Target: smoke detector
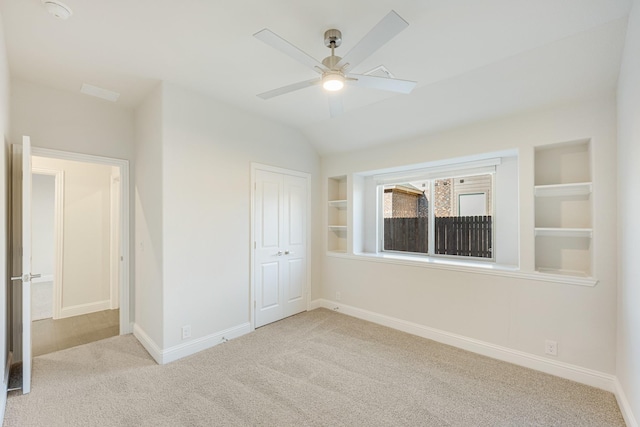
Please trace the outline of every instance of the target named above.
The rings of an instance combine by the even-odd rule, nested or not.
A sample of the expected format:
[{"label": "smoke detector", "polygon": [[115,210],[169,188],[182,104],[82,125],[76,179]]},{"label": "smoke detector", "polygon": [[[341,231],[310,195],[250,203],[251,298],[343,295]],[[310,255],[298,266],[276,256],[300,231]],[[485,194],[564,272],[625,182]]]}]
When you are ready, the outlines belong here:
[{"label": "smoke detector", "polygon": [[57,18],[65,20],[72,16],[72,12],[71,8],[63,3],[56,0],[42,0],[42,3],[46,9],[49,13]]}]

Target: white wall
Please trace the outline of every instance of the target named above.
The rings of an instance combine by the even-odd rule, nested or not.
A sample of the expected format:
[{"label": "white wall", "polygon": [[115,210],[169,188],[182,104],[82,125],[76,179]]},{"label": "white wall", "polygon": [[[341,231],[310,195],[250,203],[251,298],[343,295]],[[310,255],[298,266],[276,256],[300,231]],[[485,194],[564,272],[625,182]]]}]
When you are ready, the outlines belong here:
[{"label": "white wall", "polygon": [[107,309],[110,303],[110,198],[112,166],[102,165],[33,156],[31,165],[36,168],[64,171],[64,194],[63,199],[64,219],[63,242],[62,298],[61,317],[65,317]]},{"label": "white wall", "polygon": [[163,189],[162,164],[162,124],[162,87],[160,84],[135,111],[135,155],[136,159],[135,188],[135,323],[159,349],[163,348],[163,274],[162,270],[163,252],[163,233],[162,224],[163,212],[162,193]]},{"label": "white wall", "polygon": [[[158,144],[162,145],[162,168],[154,168],[139,156],[139,168],[148,167],[147,174],[138,174],[137,198],[142,202],[148,201],[155,205],[162,203],[162,218],[155,217],[146,236],[139,230],[136,243],[140,254],[140,247],[158,249],[157,244],[161,244],[162,256],[157,258],[162,265],[162,319],[163,339],[154,343],[165,350],[216,334],[227,329],[247,324],[250,320],[250,192],[251,162],[255,162],[312,173],[312,223],[314,238],[318,239],[319,156],[299,132],[192,92],[164,83],[161,96],[155,92],[139,111],[138,119],[145,122],[136,142],[140,153],[150,153],[156,160]],[[312,250],[310,263],[315,289],[319,287],[317,252]],[[192,340],[181,341],[182,325],[192,325]],[[158,101],[162,101],[162,134],[158,136]],[[156,232],[159,222],[163,232]],[[161,181],[156,175],[161,171]],[[161,187],[162,195],[156,194]],[[137,215],[142,220],[142,212]]]},{"label": "white wall", "polygon": [[[0,259],[5,261],[0,262],[0,349],[0,372],[4,373],[8,353],[7,338],[6,306],[7,288],[7,255],[8,237],[7,222],[8,200],[8,176],[10,169],[8,165],[9,157],[8,153],[9,147],[9,99],[10,95],[9,84],[10,75],[7,58],[2,18],[0,14],[0,136],[3,140],[2,148],[0,148]],[[0,391],[0,419],[3,419],[6,400],[6,393]],[[4,374],[2,381],[4,391],[7,385],[4,381]]]},{"label": "white wall", "polygon": [[11,110],[12,116],[11,137],[12,143],[20,143],[23,135],[30,135],[33,147],[48,148],[65,151],[123,159],[132,160],[134,151],[133,142],[133,111],[113,103],[78,93],[77,94],[41,86],[15,78],[11,82]]},{"label": "white wall", "polygon": [[[40,86],[18,79],[11,79],[11,143],[21,143],[21,135],[30,135],[32,146],[71,152],[129,160],[131,177],[135,171],[133,160],[134,156],[134,119],[132,110],[113,103],[84,95],[67,92]],[[131,223],[130,232],[130,253],[134,254],[133,247],[135,227]],[[133,194],[133,178],[130,184],[130,206],[134,207]],[[133,283],[134,260],[131,259],[130,283]],[[130,299],[133,301],[134,286],[130,286]],[[133,315],[133,302],[130,312],[131,319]]]},{"label": "white wall", "polygon": [[[640,198],[638,191],[640,184],[640,98],[640,1],[634,0],[629,20],[627,36],[618,88],[618,194],[619,270],[617,376],[629,406],[628,425],[636,425],[640,419],[640,265],[637,255],[640,251],[640,225],[637,220],[640,209]],[[635,418],[634,424],[630,422],[630,417]]]},{"label": "white wall", "polygon": [[[519,149],[520,245],[521,271],[534,272],[533,146],[592,137],[593,147],[594,211],[594,270],[599,282],[596,287],[590,287],[440,269],[384,263],[368,258],[325,256],[323,262],[322,297],[335,301],[336,291],[340,291],[342,304],[540,357],[571,364],[609,374],[615,374],[616,276],[615,165],[615,103],[613,97],[576,105],[565,106],[456,129],[452,131],[347,154],[331,156],[322,159],[322,178],[345,174],[511,149]],[[560,349],[557,358],[544,354],[544,339],[556,340]]]},{"label": "white wall", "polygon": [[[190,92],[171,85],[164,85],[163,203],[165,306],[164,343],[167,348],[181,343],[180,326],[191,324],[193,338],[203,337],[249,321],[250,249],[250,163],[255,162],[312,173],[312,195],[318,195],[319,157],[300,133],[256,116],[246,113],[202,95]],[[312,226],[316,231],[319,218],[311,218]],[[313,271],[318,267],[313,261],[313,250],[310,265]],[[312,205],[316,208],[319,197],[312,197]]]}]

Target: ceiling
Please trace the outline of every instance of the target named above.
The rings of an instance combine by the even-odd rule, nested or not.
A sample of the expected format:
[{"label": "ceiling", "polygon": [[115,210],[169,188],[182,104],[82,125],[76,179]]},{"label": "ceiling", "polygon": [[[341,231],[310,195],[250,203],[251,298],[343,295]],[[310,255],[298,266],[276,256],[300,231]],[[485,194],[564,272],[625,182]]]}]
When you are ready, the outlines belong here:
[{"label": "ceiling", "polygon": [[[611,93],[615,91],[631,0],[328,0],[318,1],[282,0],[207,1],[203,0],[62,0],[73,9],[73,16],[64,22],[49,15],[38,0],[0,0],[11,75],[41,85],[78,93],[84,82],[121,93],[117,104],[127,108],[135,107],[160,80],[208,94],[216,99],[299,129],[323,155],[391,142],[509,114]],[[313,71],[251,36],[266,27],[319,60],[330,54],[322,41],[325,29],[341,29],[344,41],[335,54],[343,55],[393,8],[411,25],[352,71],[362,73],[382,64],[398,78],[417,81],[418,86],[409,96],[349,86],[343,95],[345,114],[331,120],[326,96],[318,85],[265,101],[256,94],[317,76]]]}]

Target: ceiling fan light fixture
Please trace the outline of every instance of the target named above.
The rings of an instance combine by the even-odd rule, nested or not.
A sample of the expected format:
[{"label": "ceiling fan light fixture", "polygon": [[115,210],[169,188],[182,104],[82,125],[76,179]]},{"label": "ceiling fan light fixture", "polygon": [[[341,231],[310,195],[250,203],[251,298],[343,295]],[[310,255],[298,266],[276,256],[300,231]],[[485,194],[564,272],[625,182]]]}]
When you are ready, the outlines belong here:
[{"label": "ceiling fan light fixture", "polygon": [[328,73],[323,76],[322,81],[322,85],[324,89],[331,92],[335,92],[340,90],[344,87],[345,79],[343,75],[339,73]]}]

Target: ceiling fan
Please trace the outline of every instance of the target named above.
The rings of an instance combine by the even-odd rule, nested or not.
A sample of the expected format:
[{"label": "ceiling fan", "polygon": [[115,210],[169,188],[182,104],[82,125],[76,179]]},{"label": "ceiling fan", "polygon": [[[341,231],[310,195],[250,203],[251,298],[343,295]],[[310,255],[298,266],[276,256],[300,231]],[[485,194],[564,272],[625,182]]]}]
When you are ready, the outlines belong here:
[{"label": "ceiling fan", "polygon": [[265,100],[281,95],[315,85],[321,84],[324,89],[330,93],[329,99],[330,113],[331,117],[335,117],[343,113],[342,97],[338,94],[345,85],[350,85],[383,90],[406,94],[410,93],[416,86],[417,82],[364,74],[355,74],[350,71],[409,25],[405,20],[392,10],[357,43],[343,58],[335,55],[335,49],[342,44],[342,33],[336,29],[330,29],[325,32],[324,37],[325,46],[331,49],[331,55],[325,58],[320,62],[268,29],[264,29],[254,34],[256,38],[286,54],[320,74],[320,77],[296,83],[256,95]]}]

